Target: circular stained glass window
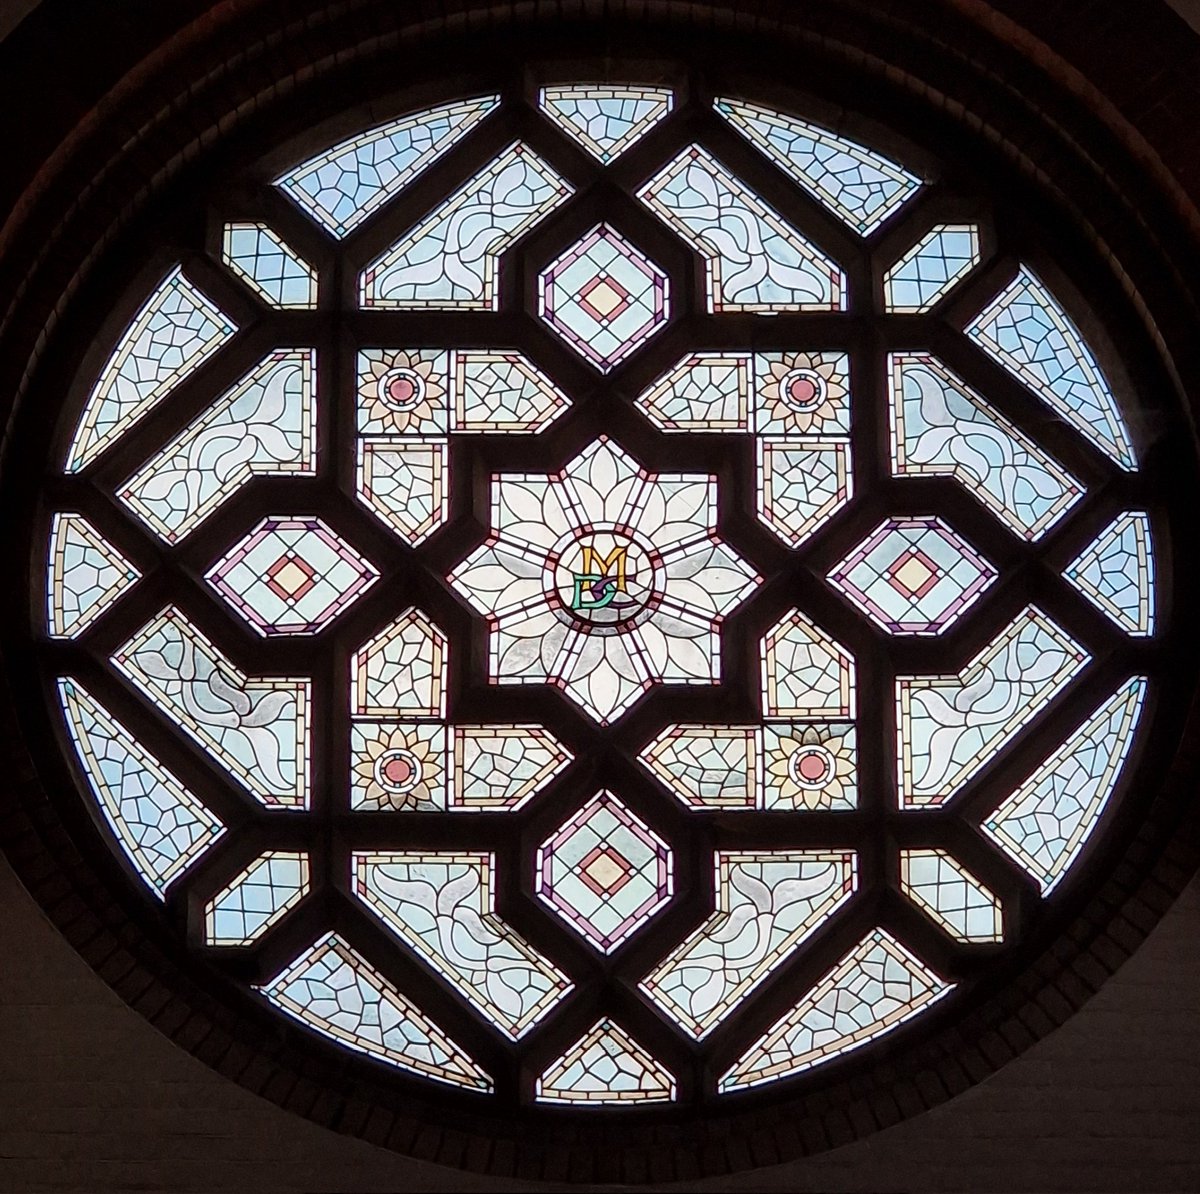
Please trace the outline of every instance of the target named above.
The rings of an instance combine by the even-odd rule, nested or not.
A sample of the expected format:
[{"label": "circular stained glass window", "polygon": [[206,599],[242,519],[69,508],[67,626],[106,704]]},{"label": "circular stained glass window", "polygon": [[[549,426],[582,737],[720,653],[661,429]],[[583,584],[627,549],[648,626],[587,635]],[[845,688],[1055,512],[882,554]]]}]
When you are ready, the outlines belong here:
[{"label": "circular stained glass window", "polygon": [[413,111],[204,199],[205,232],[121,298],[63,413],[30,549],[40,564],[30,659],[74,787],[112,853],[180,946],[307,1049],[332,1050],[410,1093],[545,1116],[721,1107],[840,1073],[930,1018],[951,1018],[1007,973],[1111,835],[1150,721],[1167,614],[1163,478],[1144,466],[1157,442],[1107,337],[1051,251],[916,151],[889,150],[749,97],[656,85],[545,82],[524,95],[472,94]]}]

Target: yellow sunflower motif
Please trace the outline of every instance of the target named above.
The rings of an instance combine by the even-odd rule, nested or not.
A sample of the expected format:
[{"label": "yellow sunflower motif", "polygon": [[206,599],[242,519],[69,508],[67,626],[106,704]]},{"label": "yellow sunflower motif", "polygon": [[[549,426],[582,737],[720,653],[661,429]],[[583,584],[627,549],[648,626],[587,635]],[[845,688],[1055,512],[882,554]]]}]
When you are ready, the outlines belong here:
[{"label": "yellow sunflower motif", "polygon": [[359,369],[359,400],[362,417],[360,431],[365,434],[394,434],[439,433],[446,431],[446,414],[445,353],[435,352],[376,351],[361,353]]},{"label": "yellow sunflower motif", "polygon": [[762,388],[764,429],[774,434],[819,434],[823,432],[845,431],[847,386],[843,358],[833,354],[799,354],[786,354],[770,363]]},{"label": "yellow sunflower motif", "polygon": [[766,779],[765,808],[818,809],[855,808],[856,765],[853,727],[833,727],[821,725],[795,725],[788,727],[768,727],[765,746]]},{"label": "yellow sunflower motif", "polygon": [[436,742],[421,736],[418,727],[390,727],[378,726],[355,741],[353,765],[354,807],[393,810],[429,810],[444,807],[444,765]]}]

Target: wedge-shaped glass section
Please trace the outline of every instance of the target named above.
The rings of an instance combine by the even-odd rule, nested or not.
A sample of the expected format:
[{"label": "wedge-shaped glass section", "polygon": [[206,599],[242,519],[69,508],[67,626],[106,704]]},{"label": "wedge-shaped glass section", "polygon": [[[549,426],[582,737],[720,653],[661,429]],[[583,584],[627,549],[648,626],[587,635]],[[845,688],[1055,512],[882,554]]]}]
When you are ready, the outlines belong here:
[{"label": "wedge-shaped glass section", "polygon": [[163,539],[172,544],[191,532],[255,475],[313,475],[315,471],[315,351],[309,348],[276,351],[261,362],[134,475],[120,491],[119,498]]},{"label": "wedge-shaped glass section", "polygon": [[852,852],[802,852],[716,853],[716,910],[639,985],[647,995],[693,1037],[701,1039],[719,1023],[810,935],[850,898],[857,885],[857,860]]},{"label": "wedge-shaped glass section", "polygon": [[1030,540],[1036,540],[1082,496],[1084,487],[946,367],[930,356],[901,354],[890,357],[893,472],[898,476],[930,475],[952,477],[1012,530]]},{"label": "wedge-shaped glass section", "polygon": [[1155,564],[1149,517],[1145,512],[1128,512],[1115,519],[1064,572],[1068,580],[1095,605],[1130,635],[1144,636],[1153,635],[1155,623]]},{"label": "wedge-shaped glass section", "polygon": [[662,839],[610,792],[604,791],[591,799],[537,849],[535,891],[542,901],[604,954],[614,951],[664,907],[673,892],[673,853]]},{"label": "wedge-shaped glass section", "polygon": [[458,141],[500,102],[497,96],[485,96],[421,111],[365,132],[336,145],[278,178],[275,183],[308,215],[334,237],[341,238],[394,197],[422,171]]},{"label": "wedge-shaped glass section", "polygon": [[637,405],[657,427],[665,431],[708,432],[748,431],[753,390],[752,358],[747,354],[727,353],[700,353],[688,356],[638,397]]},{"label": "wedge-shaped glass section", "polygon": [[133,867],[160,899],[174,880],[210,847],[225,830],[221,822],[141,745],[138,741],[74,680],[60,678],[58,687],[70,734],[88,783],[111,831]]},{"label": "wedge-shaped glass section", "polygon": [[1083,649],[1040,611],[1030,605],[957,675],[908,677],[897,679],[900,796],[903,807],[939,806],[947,802],[964,783],[1040,713],[1089,661]]},{"label": "wedge-shaped glass section", "polygon": [[222,258],[225,264],[267,303],[278,308],[313,309],[317,303],[317,275],[311,266],[306,262],[269,227],[260,223],[228,223],[224,227]]},{"label": "wedge-shaped glass section", "polygon": [[759,518],[789,546],[798,547],[850,501],[852,493],[851,451],[849,442],[799,442],[781,439],[760,439],[759,444],[759,484],[756,497]]},{"label": "wedge-shaped glass section", "polygon": [[996,578],[996,570],[950,527],[934,516],[889,519],[879,526],[828,574],[828,581],[885,631],[894,634],[939,635],[960,618]]},{"label": "wedge-shaped glass section", "polygon": [[786,721],[761,726],[669,725],[638,757],[664,785],[688,807],[702,809],[762,809],[795,811],[809,809],[854,809],[857,804],[856,730],[852,723]]},{"label": "wedge-shaped glass section", "polygon": [[516,1040],[546,1014],[571,988],[569,981],[495,913],[492,878],[495,867],[494,855],[483,853],[394,853],[353,853],[354,893],[397,937],[489,1021],[511,1038]]},{"label": "wedge-shaped glass section", "polygon": [[571,756],[544,727],[532,725],[459,726],[451,729],[437,723],[355,721],[351,731],[351,807],[355,809],[397,811],[510,811],[519,808],[570,762]]},{"label": "wedge-shaped glass section", "polygon": [[81,471],[163,399],[181,381],[211,357],[236,332],[236,325],[186,279],[177,266],[157,287],[122,334],[86,402],[67,457],[66,472]]},{"label": "wedge-shaped glass section", "polygon": [[47,621],[49,633],[53,638],[75,638],[139,579],[141,574],[82,515],[70,513],[55,514],[51,525],[47,595]]},{"label": "wedge-shaped glass section", "polygon": [[1000,902],[993,893],[945,851],[936,849],[905,849],[900,851],[900,882],[903,893],[952,936],[963,942],[997,942],[1003,940],[1003,917]]},{"label": "wedge-shaped glass section", "polygon": [[673,1101],[676,1093],[675,1081],[672,1075],[618,1025],[607,1018],[597,1023],[548,1068],[537,1080],[536,1097],[541,1102],[575,1104],[623,1105]]},{"label": "wedge-shaped glass section", "polygon": [[288,851],[266,851],[205,905],[205,938],[208,945],[229,946],[250,945],[262,936],[304,898],[310,888],[308,854]]},{"label": "wedge-shaped glass section", "polygon": [[359,441],[357,464],[357,497],[372,513],[410,546],[417,546],[444,523],[448,514],[448,447],[445,440],[406,441],[399,439],[374,439]]},{"label": "wedge-shaped glass section", "polygon": [[1126,427],[1109,384],[1082,335],[1055,298],[1029,269],[1023,267],[1013,282],[966,328],[966,334],[1102,451],[1127,470],[1135,469],[1137,464]]},{"label": "wedge-shaped glass section", "polygon": [[917,192],[922,181],[879,153],[821,127],[758,106],[729,99],[717,99],[714,108],[824,206],[861,235],[870,236]]},{"label": "wedge-shaped glass section", "polygon": [[799,611],[792,611],[771,629],[762,640],[763,674],[763,714],[769,718],[830,718],[848,720],[854,717],[855,662],[849,653]]},{"label": "wedge-shaped glass section", "polygon": [[390,982],[333,932],[316,942],[260,991],[273,1004],[310,1028],[346,1046],[419,1075],[473,1090],[490,1091],[493,1085],[488,1075]]},{"label": "wedge-shaped glass section", "polygon": [[719,1081],[721,1093],[759,1085],[801,1073],[875,1039],[917,1015],[953,989],[882,928],[873,930],[848,954],[794,1008],[763,1035]]},{"label": "wedge-shaped glass section", "polygon": [[310,681],[275,677],[256,679],[244,675],[176,609],[167,608],[118,651],[111,662],[165,713],[267,807],[307,807],[308,798]]},{"label": "wedge-shaped glass section", "polygon": [[447,669],[447,638],[422,611],[410,607],[397,620],[358,650],[351,660],[351,712],[354,717],[393,718],[436,718],[445,716]]},{"label": "wedge-shaped glass section", "polygon": [[647,690],[659,683],[714,684],[720,679],[719,626],[760,581],[753,571],[715,536],[717,485],[715,476],[648,473],[614,443],[601,436],[557,474],[498,474],[492,481],[492,536],[453,572],[449,581],[489,622],[489,678],[496,684],[552,684],[604,725],[618,718]]},{"label": "wedge-shaped glass section", "polygon": [[839,267],[825,257],[793,227],[698,145],[686,149],[637,193],[639,198],[707,260],[709,312],[743,311],[840,310],[845,308],[845,278]]},{"label": "wedge-shaped glass section", "polygon": [[1046,896],[1059,884],[1080,853],[1102,817],[1134,741],[1146,695],[1147,681],[1139,677],[1128,681],[1059,747],[1036,771],[983,822],[983,830],[1035,877]]},{"label": "wedge-shaped glass section", "polygon": [[575,85],[542,88],[539,95],[539,107],[557,126],[604,164],[611,162],[660,122],[673,109],[674,95],[669,89],[646,86]]},{"label": "wedge-shaped glass section", "polygon": [[981,260],[979,229],[974,225],[941,225],[936,226],[887,271],[884,280],[885,309],[898,313],[919,313],[928,311],[952,290],[962,278],[979,265]]},{"label": "wedge-shaped glass section", "polygon": [[573,189],[533,152],[516,142],[371,264],[360,277],[360,304],[367,308],[496,309],[497,301],[497,257],[570,194]]}]

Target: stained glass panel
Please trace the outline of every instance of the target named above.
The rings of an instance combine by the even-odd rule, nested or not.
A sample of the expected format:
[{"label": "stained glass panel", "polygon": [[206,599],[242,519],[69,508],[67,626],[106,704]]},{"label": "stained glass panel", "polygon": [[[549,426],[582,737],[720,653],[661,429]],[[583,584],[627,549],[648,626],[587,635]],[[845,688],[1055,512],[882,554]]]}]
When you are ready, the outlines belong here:
[{"label": "stained glass panel", "polygon": [[310,887],[308,854],[288,851],[266,851],[208,902],[205,908],[206,943],[218,946],[243,946],[253,944],[305,897]]},{"label": "stained glass panel", "polygon": [[673,892],[673,853],[662,839],[610,792],[604,791],[591,799],[538,848],[535,887],[538,897],[603,953],[610,953],[621,945],[667,903]]},{"label": "stained glass panel", "polygon": [[1127,470],[1137,467],[1128,432],[1110,386],[1074,323],[1038,278],[1024,266],[1014,281],[966,328],[967,335],[1105,453]]},{"label": "stained glass panel", "polygon": [[421,611],[409,607],[394,622],[358,650],[351,660],[351,711],[354,716],[382,718],[436,718],[445,716],[447,669],[447,640],[443,632]]},{"label": "stained glass panel", "polygon": [[124,645],[113,658],[114,665],[267,807],[306,807],[308,802],[308,755],[310,735],[310,683],[307,679],[251,678],[240,671],[175,608],[167,608]]},{"label": "stained glass panel", "polygon": [[1065,569],[1064,574],[1071,583],[1119,626],[1132,635],[1145,636],[1153,634],[1155,622],[1155,565],[1149,517],[1145,512],[1127,512],[1116,519]]},{"label": "stained glass panel", "polygon": [[753,426],[756,432],[776,438],[790,439],[811,437],[841,441],[850,434],[849,359],[845,353],[826,352],[772,353],[754,354],[756,390]]},{"label": "stained glass panel", "polygon": [[356,493],[363,505],[400,538],[413,547],[419,545],[445,522],[448,514],[448,444],[443,440],[406,441],[397,439],[359,440],[357,458]]},{"label": "stained glass panel", "polygon": [[797,548],[849,502],[853,491],[849,442],[819,442],[800,444],[789,440],[761,439],[758,448],[760,484],[757,495],[758,514],[761,520],[789,546]]},{"label": "stained glass panel", "polygon": [[1034,876],[1046,896],[1054,890],[1078,856],[1103,815],[1132,746],[1146,697],[1147,681],[1137,677],[1124,684],[1041,765],[1018,790],[1008,797],[984,823],[982,829]]},{"label": "stained glass panel", "polygon": [[322,938],[260,990],[272,1003],[309,1027],[345,1045],[414,1073],[469,1089],[490,1091],[493,1085],[488,1075],[411,1001],[333,932]]},{"label": "stained glass panel", "polygon": [[75,680],[59,679],[58,689],[70,734],[93,795],[124,854],[155,894],[162,898],[169,885],[225,832],[223,824]]},{"label": "stained glass panel", "polygon": [[177,385],[212,356],[237,330],[235,325],[175,267],[155,289],[123,333],[89,395],[68,452],[66,471],[81,471],[163,399]]},{"label": "stained glass panel", "polygon": [[855,854],[811,852],[717,853],[716,858],[715,908],[711,916],[681,943],[641,984],[640,988],[692,1036],[699,1039],[706,1035],[766,978],[809,935],[847,901],[857,887],[857,863]]},{"label": "stained glass panel", "polygon": [[715,110],[821,203],[861,235],[870,236],[917,192],[922,181],[880,154],[831,131],[796,118],[752,104],[726,99],[715,100]]},{"label": "stained glass panel", "polygon": [[498,96],[487,96],[428,109],[362,133],[327,150],[278,178],[276,183],[299,207],[334,237],[342,238],[393,198],[421,172],[456,143],[498,105]]},{"label": "stained glass panel", "polygon": [[706,258],[708,269],[708,311],[841,310],[845,308],[845,278],[839,267],[827,259],[793,227],[700,147],[689,147],[638,192],[639,198]]},{"label": "stained glass panel", "polygon": [[887,271],[884,280],[885,308],[890,311],[900,313],[918,313],[930,310],[981,262],[979,229],[974,225],[940,225],[936,226]]},{"label": "stained glass panel", "polygon": [[852,656],[798,610],[787,615],[769,631],[762,641],[763,671],[763,714],[769,718],[833,718],[847,720],[854,717],[855,667]]},{"label": "stained glass panel", "polygon": [[315,418],[315,352],[307,348],[273,352],[202,414],[126,483],[119,495],[124,504],[170,544],[178,541],[197,527],[255,475],[312,475],[315,470],[314,422]]},{"label": "stained glass panel", "polygon": [[753,388],[750,355],[730,353],[704,353],[689,355],[639,396],[637,404],[656,426],[665,431],[748,431]]},{"label": "stained glass panel", "polygon": [[900,790],[901,802],[904,807],[942,806],[975,771],[984,765],[1053,700],[1089,661],[1085,651],[1041,611],[1032,606],[1023,611],[997,639],[986,647],[958,675],[906,677],[897,680]]},{"label": "stained glass panel", "polygon": [[900,881],[902,891],[919,907],[956,939],[967,942],[997,942],[1003,939],[1003,920],[1001,906],[994,894],[944,850],[932,849],[905,849],[900,851]]},{"label": "stained glass panel", "polygon": [[313,309],[317,302],[317,273],[268,226],[260,223],[231,223],[225,225],[223,240],[223,261],[243,281],[270,305],[281,308]]},{"label": "stained glass panel", "polygon": [[541,88],[538,107],[560,128],[601,162],[608,165],[670,113],[674,105],[674,95],[669,89],[647,86],[572,85]]},{"label": "stained glass panel", "polygon": [[673,1076],[618,1025],[607,1018],[597,1023],[548,1068],[537,1080],[536,1096],[539,1101],[553,1103],[614,1105],[674,1101],[676,1090]]},{"label": "stained glass panel", "polygon": [[828,973],[798,1005],[764,1034],[720,1080],[719,1089],[724,1092],[762,1084],[795,1075],[869,1042],[910,1019],[953,990],[884,929],[873,930]]},{"label": "stained glass panel", "polygon": [[517,1040],[569,992],[571,983],[495,913],[493,889],[494,857],[485,853],[357,853],[352,856],[355,894],[398,938],[506,1035]]},{"label": "stained glass panel", "polygon": [[1031,540],[1039,538],[1082,497],[1083,487],[940,362],[929,356],[900,354],[890,358],[893,469],[898,476],[925,475],[953,477],[1015,533]]},{"label": "stained glass panel", "polygon": [[54,514],[51,526],[47,586],[47,619],[49,634],[56,638],[73,638],[78,636],[140,578],[140,572],[81,515],[69,513]]},{"label": "stained glass panel", "polygon": [[513,144],[398,242],[368,266],[360,278],[360,303],[366,308],[465,308],[496,309],[497,260],[500,254],[572,193],[570,186],[533,152],[519,144]]}]

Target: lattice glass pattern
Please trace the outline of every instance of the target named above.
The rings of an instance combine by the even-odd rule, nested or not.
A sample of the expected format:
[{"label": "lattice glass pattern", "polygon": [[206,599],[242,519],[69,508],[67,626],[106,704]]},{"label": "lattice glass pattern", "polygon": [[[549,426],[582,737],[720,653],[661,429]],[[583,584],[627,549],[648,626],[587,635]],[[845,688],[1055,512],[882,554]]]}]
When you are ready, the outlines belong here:
[{"label": "lattice glass pattern", "polygon": [[757,105],[720,98],[714,102],[715,110],[821,203],[861,235],[870,236],[917,192],[922,180],[884,156],[830,130]]},{"label": "lattice glass pattern", "polygon": [[674,1077],[625,1031],[610,1019],[603,1019],[597,1023],[548,1068],[536,1081],[536,1098],[542,1102],[571,1104],[616,1105],[674,1101],[676,1090]]},{"label": "lattice glass pattern", "polygon": [[979,228],[974,225],[941,225],[936,226],[889,269],[884,278],[885,307],[888,311],[900,313],[919,313],[929,311],[981,262]]},{"label": "lattice glass pattern", "polygon": [[874,929],[787,1014],[762,1036],[719,1081],[721,1092],[759,1085],[794,1075],[862,1046],[909,1020],[953,989],[884,929]]},{"label": "lattice glass pattern", "polygon": [[317,303],[317,276],[315,271],[267,225],[259,223],[231,223],[224,226],[222,258],[225,264],[261,298],[271,305],[280,308],[313,309]]},{"label": "lattice glass pattern", "polygon": [[1083,649],[1042,612],[1031,605],[957,675],[897,679],[900,799],[904,807],[940,806],[950,799],[964,782],[984,765],[1063,690],[1089,660]]},{"label": "lattice glass pattern", "polygon": [[205,905],[205,941],[212,946],[247,946],[262,937],[308,894],[310,880],[308,855],[302,852],[286,851],[267,851],[246,868]]},{"label": "lattice glass pattern", "polygon": [[398,194],[410,182],[465,135],[499,104],[497,96],[485,96],[421,111],[357,135],[334,146],[279,177],[274,184],[333,237],[342,238]]},{"label": "lattice glass pattern", "polygon": [[1054,890],[1083,849],[1110,800],[1134,741],[1146,696],[1148,681],[1137,677],[1123,685],[1040,766],[1019,789],[1010,796],[984,822],[982,828],[1037,880],[1045,896]]},{"label": "lattice glass pattern", "polygon": [[993,893],[945,851],[936,849],[902,849],[900,853],[900,889],[919,907],[956,939],[968,942],[997,942],[1003,939],[1003,919],[1001,905]]},{"label": "lattice glass pattern", "polygon": [[60,513],[53,516],[50,535],[47,590],[47,621],[49,633],[54,638],[73,638],[79,635],[140,578],[141,573],[80,514]]},{"label": "lattice glass pattern", "polygon": [[155,894],[163,898],[168,887],[225,832],[223,825],[180,781],[160,764],[123,725],[117,722],[76,680],[59,679],[58,686],[68,728],[91,791],[122,852]]},{"label": "lattice glass pattern", "polygon": [[1149,516],[1143,512],[1128,512],[1114,519],[1064,571],[1064,576],[1087,598],[1129,634],[1139,636],[1153,635],[1155,625],[1155,563]]},{"label": "lattice glass pattern", "polygon": [[337,935],[330,932],[298,957],[288,968],[259,989],[273,1004],[308,1027],[344,1045],[417,1074],[468,1089],[490,1091],[494,1087],[489,1076],[428,1018],[418,1007]]},{"label": "lattice glass pattern", "polygon": [[615,86],[594,84],[544,87],[539,92],[538,105],[541,111],[564,132],[606,166],[647,133],[673,110],[674,96],[670,89],[648,86]]},{"label": "lattice glass pattern", "polygon": [[207,361],[238,329],[176,266],[156,288],[124,330],[87,399],[68,452],[66,470],[74,473],[86,467],[167,396],[172,390]]},{"label": "lattice glass pattern", "polygon": [[497,262],[499,255],[571,194],[571,187],[535,154],[517,142],[502,152],[494,161],[367,267],[360,277],[360,302],[364,308],[430,308],[495,309],[497,302]]},{"label": "lattice glass pattern", "polygon": [[691,1036],[700,1039],[713,1029],[810,935],[850,898],[857,886],[857,860],[854,853],[809,852],[718,853],[715,858],[715,910],[638,986]]},{"label": "lattice glass pattern", "polygon": [[1050,291],[1027,267],[1022,267],[1014,281],[967,327],[966,334],[1095,445],[1127,470],[1137,468],[1128,432],[1107,379],[1079,331]]},{"label": "lattice glass pattern", "polygon": [[638,198],[705,257],[708,269],[708,308],[710,312],[742,311],[843,310],[846,302],[845,278],[840,268],[824,256],[787,221],[724,168],[702,146],[694,145],[682,153],[638,192]]}]

